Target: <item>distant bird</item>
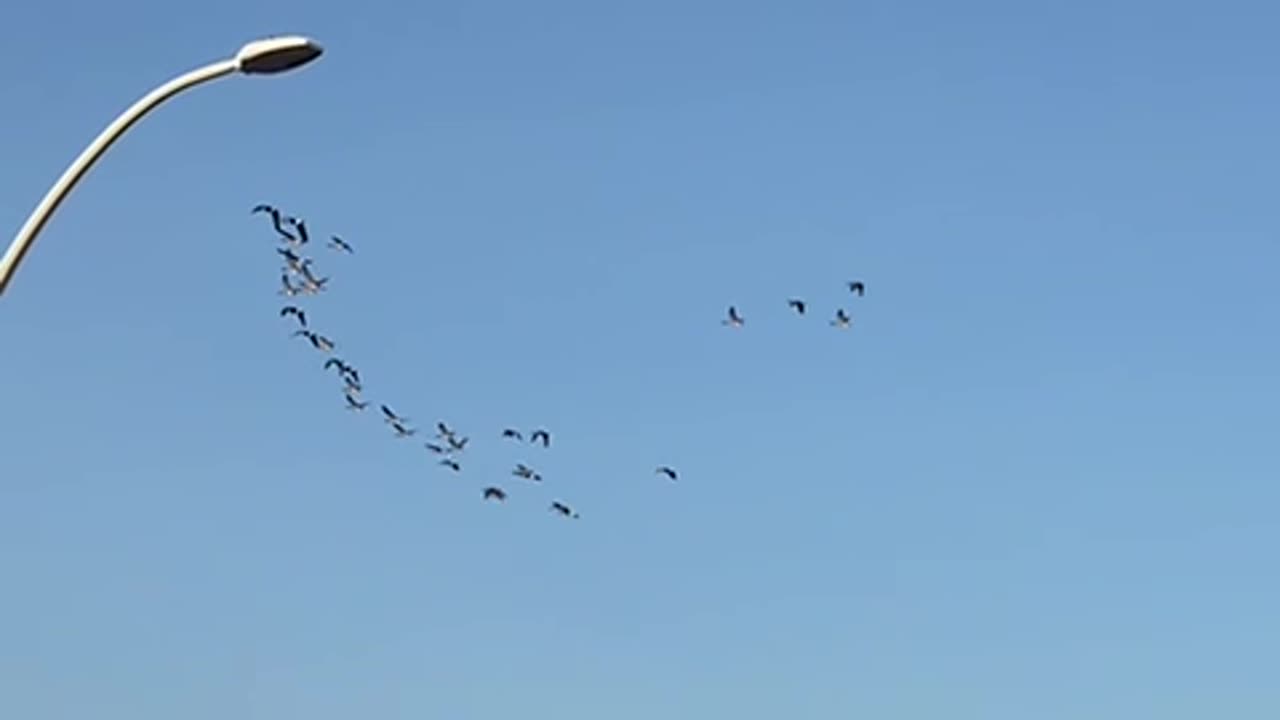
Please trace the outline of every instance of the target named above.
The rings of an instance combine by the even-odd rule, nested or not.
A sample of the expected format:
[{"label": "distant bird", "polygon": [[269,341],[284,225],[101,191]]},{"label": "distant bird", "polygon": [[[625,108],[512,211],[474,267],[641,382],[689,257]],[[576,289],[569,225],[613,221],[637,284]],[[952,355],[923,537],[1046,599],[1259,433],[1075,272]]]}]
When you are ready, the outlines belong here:
[{"label": "distant bird", "polygon": [[849,290],[860,297],[864,295],[865,287],[864,283],[860,281],[850,281],[848,284]]},{"label": "distant bird", "polygon": [[431,443],[426,443],[425,446],[427,449],[436,454],[446,454],[450,452],[447,448],[437,444]]},{"label": "distant bird", "polygon": [[437,429],[437,437],[448,439],[454,435],[454,431],[447,426],[443,421],[438,421],[436,425]]},{"label": "distant bird", "polygon": [[517,430],[509,428],[503,430],[502,437],[505,438],[512,438],[518,440],[523,440],[522,434]]},{"label": "distant bird", "polygon": [[530,443],[536,443],[541,440],[544,447],[548,447],[551,440],[549,432],[542,429],[538,429],[533,432],[530,437]]},{"label": "distant bird", "polygon": [[392,421],[390,424],[398,437],[408,437],[414,435],[417,431],[416,429],[407,427],[399,421]]},{"label": "distant bird", "polygon": [[831,325],[842,329],[846,329],[850,327],[852,320],[843,308],[837,310],[835,319],[831,321]]},{"label": "distant bird", "polygon": [[483,491],[483,500],[495,500],[499,502],[504,502],[507,497],[507,493],[500,488],[491,486],[485,488]]},{"label": "distant bird", "polygon": [[469,438],[465,437],[460,438],[455,435],[451,435],[447,437],[447,441],[450,447],[454,450],[460,452],[464,450]]},{"label": "distant bird", "polygon": [[516,466],[512,473],[514,475],[521,478],[528,479],[538,482],[542,480],[541,476],[532,469],[522,463]]},{"label": "distant bird", "polygon": [[722,324],[733,327],[742,327],[745,321],[739,314],[735,306],[730,306],[728,310],[728,318],[722,321]]},{"label": "distant bird", "polygon": [[302,288],[292,285],[288,276],[287,273],[281,275],[281,280],[283,287],[279,294],[289,297],[293,297],[303,292]]},{"label": "distant bird", "polygon": [[354,252],[352,247],[338,236],[332,236],[328,244],[328,247],[351,254]]},{"label": "distant bird", "polygon": [[305,312],[296,306],[285,306],[279,313],[280,317],[284,317],[290,315],[294,315],[302,328],[307,328],[307,321]]},{"label": "distant bird", "polygon": [[382,403],[380,409],[384,416],[386,422],[390,423],[395,422],[399,422],[403,423],[409,421],[409,418],[401,417],[394,412],[386,405]]},{"label": "distant bird", "polygon": [[579,517],[577,513],[572,510],[569,506],[559,501],[553,501],[550,506],[551,511],[556,512],[564,516],[576,519]]},{"label": "distant bird", "polygon": [[355,411],[362,411],[369,405],[368,401],[358,401],[353,395],[348,393],[343,395],[347,403],[347,409]]},{"label": "distant bird", "polygon": [[349,366],[340,359],[336,357],[330,357],[325,362],[323,367],[327,370],[333,367],[337,368],[340,375],[345,375],[349,367]]},{"label": "distant bird", "polygon": [[295,253],[291,249],[283,248],[277,248],[276,252],[284,258],[286,265],[286,272],[290,271],[300,275],[307,275],[309,272],[310,259],[305,259]]},{"label": "distant bird", "polygon": [[305,225],[305,221],[299,218],[290,218],[291,223],[298,232],[298,238],[299,244],[306,244],[309,240],[309,235]]},{"label": "distant bird", "polygon": [[788,299],[788,306],[796,310],[797,314],[804,315],[807,307],[805,301],[798,299]]},{"label": "distant bird", "polygon": [[297,331],[295,335],[301,333],[310,340],[311,343],[315,348],[324,352],[330,352],[335,349],[335,345],[333,341],[317,333],[308,331]]},{"label": "distant bird", "polygon": [[461,465],[456,460],[449,458],[445,458],[440,461],[440,464],[448,467],[455,472],[459,472],[461,469]]},{"label": "distant bird", "polygon": [[359,396],[363,390],[362,385],[350,375],[343,375],[342,377],[344,384],[344,392],[350,395]]},{"label": "distant bird", "polygon": [[347,365],[344,371],[345,378],[349,384],[357,386],[361,385],[360,375],[357,369],[353,366]]},{"label": "distant bird", "polygon": [[678,479],[677,472],[673,468],[666,466],[661,466],[656,469],[655,473],[666,475],[670,480],[675,481]]},{"label": "distant bird", "polygon": [[282,216],[280,210],[270,205],[264,204],[259,204],[252,209],[251,214],[265,212],[269,214],[273,223],[273,227],[278,234],[291,241],[297,241],[296,237],[285,229],[282,224]]}]

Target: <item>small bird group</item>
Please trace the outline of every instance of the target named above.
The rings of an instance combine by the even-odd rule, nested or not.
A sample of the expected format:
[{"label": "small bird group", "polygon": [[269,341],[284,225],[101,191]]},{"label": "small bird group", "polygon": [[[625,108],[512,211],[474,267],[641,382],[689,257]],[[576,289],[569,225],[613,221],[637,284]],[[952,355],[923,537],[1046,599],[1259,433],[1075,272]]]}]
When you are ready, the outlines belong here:
[{"label": "small bird group", "polygon": [[[829,324],[834,327],[841,329],[849,329],[854,321],[844,307],[837,307],[834,317]],[[735,328],[742,328],[745,324],[745,320],[736,306],[731,305],[728,310],[726,319],[721,321],[723,325]],[[806,315],[808,308],[808,304],[804,299],[793,297],[787,300],[787,305],[800,316]],[[865,294],[865,285],[863,281],[855,280],[846,283],[848,290],[859,298]]]}]

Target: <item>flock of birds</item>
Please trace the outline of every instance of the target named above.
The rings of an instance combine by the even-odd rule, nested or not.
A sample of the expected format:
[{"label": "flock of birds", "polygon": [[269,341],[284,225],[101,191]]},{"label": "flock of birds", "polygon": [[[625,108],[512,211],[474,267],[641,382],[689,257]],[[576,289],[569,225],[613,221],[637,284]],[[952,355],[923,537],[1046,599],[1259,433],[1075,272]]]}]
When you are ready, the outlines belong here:
[{"label": "flock of birds", "polygon": [[[852,326],[853,320],[844,307],[836,308],[834,319],[830,320],[830,325],[839,329],[846,330]],[[728,308],[727,317],[721,324],[734,328],[741,328],[746,324],[736,305],[732,305]],[[787,305],[800,316],[806,315],[808,308],[808,304],[805,300],[795,297],[787,299]],[[861,297],[865,295],[865,283],[859,280],[853,280],[846,283],[848,290],[854,295]]]},{"label": "flock of birds", "polygon": [[[289,300],[279,311],[280,318],[289,318],[298,325],[292,336],[303,339],[325,356],[322,367],[327,371],[334,371],[340,381],[346,409],[357,413],[367,411],[371,402],[364,398],[363,378],[357,368],[335,354],[337,342],[313,329],[306,310],[294,299],[327,291],[329,276],[317,276],[312,258],[305,255],[312,240],[304,219],[286,215],[273,205],[259,204],[252,209],[251,214],[267,214],[280,245],[275,250],[283,261],[279,293]],[[439,458],[438,464],[456,473],[463,470],[461,459],[470,439],[442,421],[437,421],[433,439],[423,444],[426,450]],[[420,432],[411,419],[395,412],[388,404],[379,403],[378,408],[383,420],[396,438],[411,438]],[[542,483],[542,474],[526,463],[519,463],[510,471],[513,478],[532,483]],[[546,428],[537,428],[528,433],[527,442],[545,449],[551,447],[552,435]],[[486,501],[505,502],[508,492],[498,485],[488,485],[481,490],[481,498]],[[548,510],[562,517],[578,519],[578,512],[562,500],[553,500]],[[328,249],[347,255],[354,254],[354,247],[335,234],[325,243]],[[526,435],[517,429],[508,427],[501,431],[501,440],[526,443]],[[674,482],[678,480],[678,472],[670,466],[659,466],[654,472]],[[737,311],[731,308],[731,317],[737,317]],[[740,316],[735,324],[742,325]]]}]

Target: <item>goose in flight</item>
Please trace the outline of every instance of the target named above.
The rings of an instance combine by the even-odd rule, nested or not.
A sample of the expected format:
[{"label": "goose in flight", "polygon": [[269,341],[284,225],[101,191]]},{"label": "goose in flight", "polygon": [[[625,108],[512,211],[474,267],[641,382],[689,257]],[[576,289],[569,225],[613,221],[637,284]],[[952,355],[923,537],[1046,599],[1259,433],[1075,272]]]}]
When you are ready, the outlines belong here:
[{"label": "goose in flight", "polygon": [[578,513],[574,512],[569,506],[557,500],[552,502],[550,506],[550,510],[558,513],[565,517],[569,517],[575,519],[579,517]]},{"label": "goose in flight", "polygon": [[281,275],[281,280],[283,287],[279,294],[289,297],[293,297],[303,293],[303,288],[292,285],[292,284],[287,273]]},{"label": "goose in flight", "polygon": [[852,320],[843,308],[837,310],[835,318],[831,321],[831,325],[842,329],[846,329],[850,327]]},{"label": "goose in flight", "polygon": [[290,315],[295,316],[303,329],[307,328],[307,321],[305,312],[298,307],[290,305],[281,309],[279,314],[281,318]]},{"label": "goose in flight", "polygon": [[728,317],[721,323],[727,326],[740,328],[744,325],[745,321],[739,314],[735,306],[730,306],[728,310]]},{"label": "goose in flight", "polygon": [[344,397],[346,401],[348,410],[357,411],[362,411],[369,405],[368,401],[359,401],[351,393],[345,393]]},{"label": "goose in flight", "polygon": [[461,465],[455,460],[451,458],[445,458],[440,461],[441,465],[448,467],[455,472],[459,472],[461,469]]},{"label": "goose in flight", "polygon": [[464,450],[469,438],[467,437],[459,437],[455,435],[449,435],[446,439],[449,446],[454,450],[460,452]]},{"label": "goose in flight", "polygon": [[339,358],[335,357],[330,357],[325,362],[323,367],[327,370],[334,367],[338,369],[340,375],[345,375],[348,371],[350,369],[348,365]]},{"label": "goose in flight", "polygon": [[804,300],[792,298],[787,301],[789,307],[793,308],[800,316],[805,314],[807,305]]},{"label": "goose in flight", "polygon": [[495,500],[499,502],[504,502],[507,497],[507,493],[500,488],[491,486],[485,488],[483,491],[483,496],[484,500]]},{"label": "goose in flight", "polygon": [[298,239],[283,227],[281,213],[279,209],[267,204],[259,204],[252,209],[251,214],[255,214],[264,212],[270,215],[272,221],[274,230],[281,236],[290,241],[295,241]]},{"label": "goose in flight", "polygon": [[386,405],[382,403],[380,409],[384,416],[386,422],[390,423],[395,422],[405,423],[409,421],[409,418],[401,417],[394,412]]},{"label": "goose in flight", "polygon": [[522,434],[516,429],[507,428],[503,430],[502,435],[503,439],[510,438],[518,440],[523,440]]},{"label": "goose in flight", "polygon": [[436,425],[437,431],[437,437],[444,439],[452,438],[454,436],[455,432],[442,421],[438,421]]},{"label": "goose in flight", "polygon": [[672,468],[668,466],[661,466],[656,469],[656,473],[667,476],[670,480],[675,481],[678,479],[677,472]]},{"label": "goose in flight", "polygon": [[353,248],[339,236],[333,235],[328,244],[330,248],[350,254],[354,253]]},{"label": "goose in flight", "polygon": [[300,289],[304,294],[315,295],[325,290],[325,286],[329,279],[328,277],[317,279],[313,279],[309,277],[304,277],[302,285]]},{"label": "goose in flight", "polygon": [[416,434],[417,430],[406,426],[400,421],[397,420],[390,423],[396,435],[402,438],[411,436]]},{"label": "goose in flight", "polygon": [[865,284],[861,281],[850,281],[848,284],[850,291],[861,297],[864,295],[865,289]]},{"label": "goose in flight", "polygon": [[298,232],[298,240],[299,244],[305,244],[309,242],[309,234],[304,220],[299,218],[289,218],[290,222]]},{"label": "goose in flight", "polygon": [[299,330],[294,333],[294,337],[301,336],[306,337],[316,349],[326,352],[332,352],[335,348],[335,344],[329,339],[312,331],[304,330]]},{"label": "goose in flight", "polygon": [[540,482],[542,479],[540,474],[536,473],[533,469],[520,462],[512,472],[513,475],[536,482]]},{"label": "goose in flight", "polygon": [[276,251],[283,257],[286,264],[285,271],[305,276],[309,274],[309,265],[313,262],[309,259],[305,259],[295,253],[291,249],[285,248],[277,248]]},{"label": "goose in flight", "polygon": [[450,452],[447,448],[437,444],[429,442],[425,444],[426,449],[436,454],[446,454]]},{"label": "goose in flight", "polygon": [[549,432],[543,429],[538,429],[533,432],[530,437],[530,442],[533,443],[541,442],[543,444],[544,448],[549,446],[551,440]]}]

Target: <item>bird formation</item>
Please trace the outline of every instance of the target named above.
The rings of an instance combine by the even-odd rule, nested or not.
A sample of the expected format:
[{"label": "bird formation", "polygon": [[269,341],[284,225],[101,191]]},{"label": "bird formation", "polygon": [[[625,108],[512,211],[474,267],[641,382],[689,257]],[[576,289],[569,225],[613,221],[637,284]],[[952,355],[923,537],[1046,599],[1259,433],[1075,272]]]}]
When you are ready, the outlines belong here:
[{"label": "bird formation", "polygon": [[[837,307],[833,318],[828,324],[839,329],[848,329],[853,325],[853,320],[848,311],[843,307]],[[734,328],[741,328],[745,326],[745,320],[737,306],[731,305],[728,309],[726,318],[721,321],[722,325]],[[804,299],[793,297],[786,300],[787,306],[799,316],[806,316],[809,306]],[[865,295],[865,285],[863,281],[855,280],[846,282],[846,287],[851,294],[860,298]]]},{"label": "bird formation", "polygon": [[[251,214],[267,214],[279,245],[275,250],[283,262],[280,294],[288,298],[320,294],[328,289],[329,276],[316,276],[313,268],[314,258],[306,256],[311,236],[303,219],[285,214],[273,205],[259,204],[252,209]],[[363,378],[355,366],[337,355],[339,344],[312,328],[306,309],[297,300],[291,300],[277,314],[297,324],[292,337],[305,339],[313,349],[324,355],[322,368],[335,374],[340,382],[346,410],[361,414],[369,408],[371,402],[365,398]],[[438,458],[437,465],[454,473],[462,473],[464,466],[462,460],[470,439],[442,421],[437,421],[432,438],[424,443],[425,451]],[[395,439],[404,440],[417,436],[419,430],[411,418],[397,413],[389,404],[380,402],[377,407],[385,424]],[[522,461],[511,470],[511,478],[539,485],[543,482],[542,473]],[[552,442],[551,432],[543,427],[527,431],[527,443],[549,449]],[[482,488],[481,500],[502,503],[508,499],[508,491],[495,483]],[[561,500],[553,500],[547,511],[562,517],[576,519],[580,517],[577,511]],[[334,234],[326,244],[326,249],[353,256],[354,247]],[[501,431],[500,439],[526,443],[526,432],[508,427]],[[677,477],[675,470],[663,465],[655,471],[675,481]]]}]

